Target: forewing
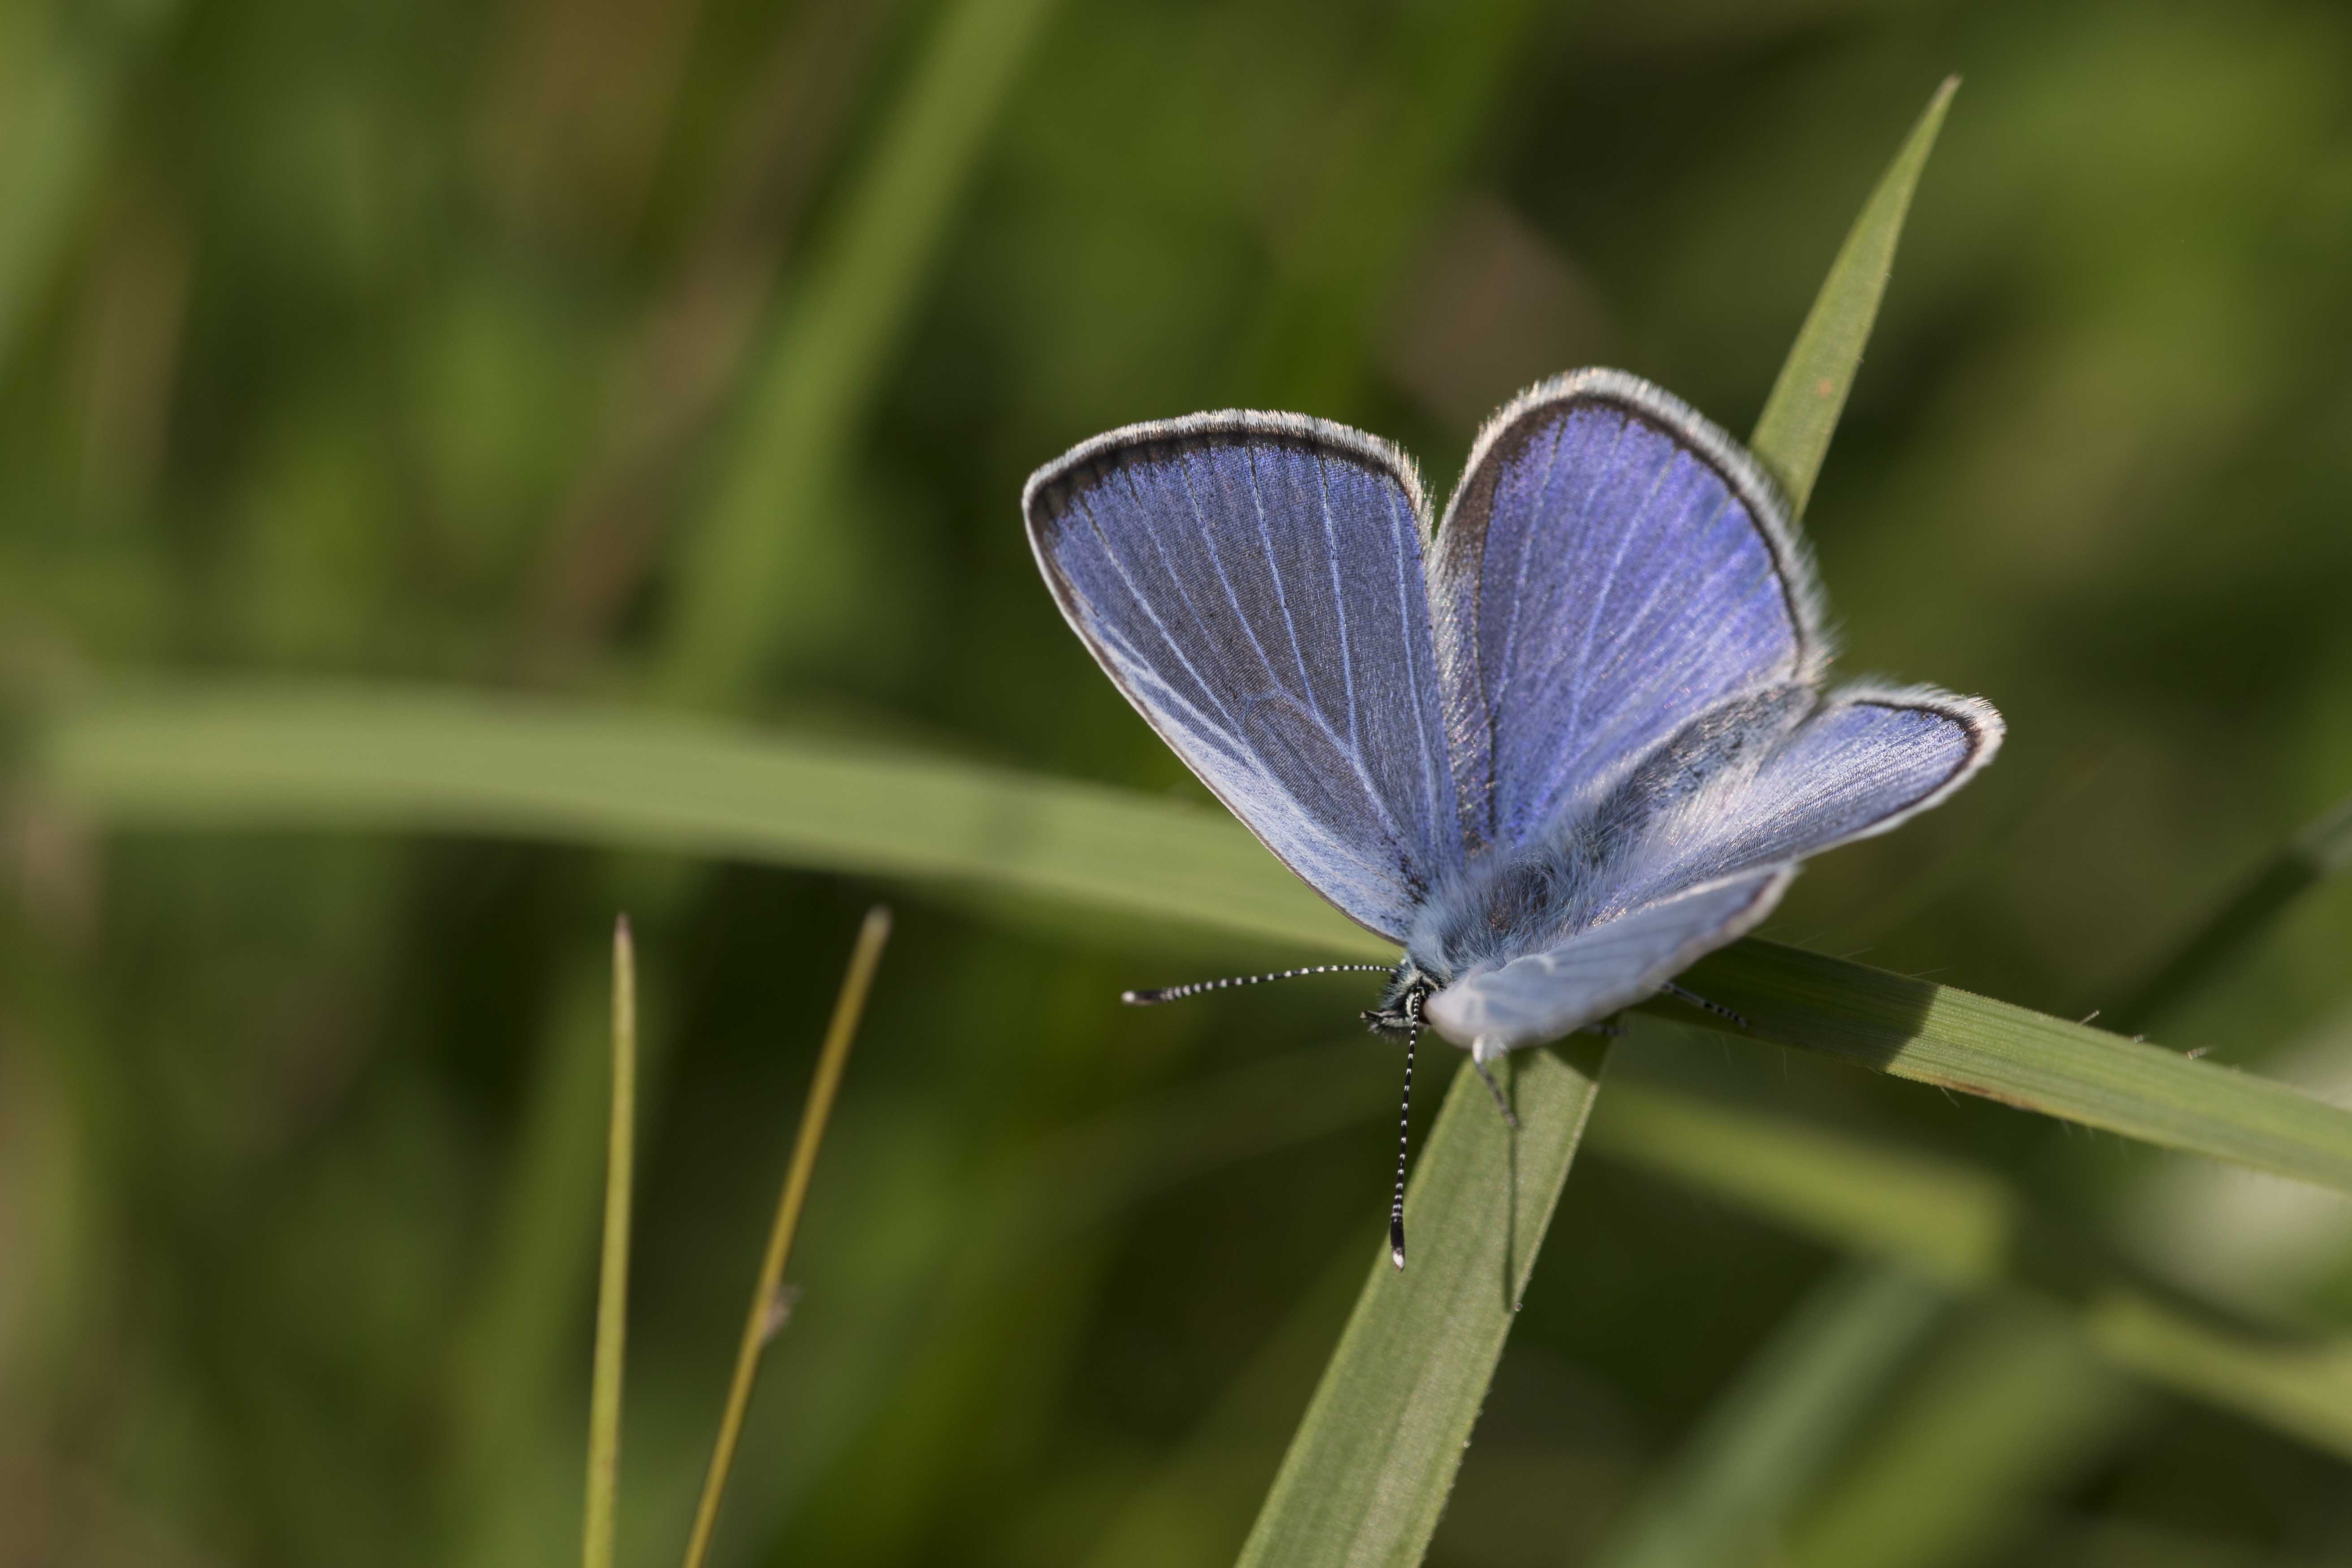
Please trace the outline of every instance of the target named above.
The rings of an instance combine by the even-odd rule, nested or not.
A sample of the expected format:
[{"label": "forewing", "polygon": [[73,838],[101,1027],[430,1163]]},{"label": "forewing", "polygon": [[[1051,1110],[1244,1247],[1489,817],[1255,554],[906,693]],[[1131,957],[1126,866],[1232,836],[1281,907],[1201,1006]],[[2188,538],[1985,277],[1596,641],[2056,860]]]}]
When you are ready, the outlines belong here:
[{"label": "forewing", "polygon": [[1561,943],[1447,986],[1430,998],[1425,1015],[1445,1038],[1485,1054],[1555,1039],[1653,994],[1696,959],[1736,939],[1769,915],[1795,873],[1792,867],[1775,867],[1692,890],[1601,922]]},{"label": "forewing", "polygon": [[2000,717],[1988,703],[1926,688],[1893,689],[1856,687],[1833,694],[1761,757],[1754,767],[1713,783],[1696,797],[1656,819],[1620,871],[1623,883],[1635,896],[1661,894],[1759,867],[1798,860],[1848,841],[1885,831],[1948,797],[1995,755],[2005,731]]},{"label": "forewing", "polygon": [[1024,500],[1030,537],[1048,584],[1069,622],[1133,705],[1214,794],[1297,874],[1361,925],[1402,942],[1413,906],[1462,860],[1454,785],[1446,756],[1422,551],[1423,508],[1411,463],[1388,445],[1342,426],[1293,416],[1232,412],[1129,427],[1087,442],[1031,477]]},{"label": "forewing", "polygon": [[1815,680],[1827,655],[1810,566],[1775,489],[1735,442],[1677,399],[1625,373],[1583,370],[1533,388],[1502,411],[1481,435],[1436,542],[1433,583],[1446,719],[1468,840],[1516,847],[1553,834],[1571,812],[1595,805],[1639,761],[1703,711],[1739,694]]}]

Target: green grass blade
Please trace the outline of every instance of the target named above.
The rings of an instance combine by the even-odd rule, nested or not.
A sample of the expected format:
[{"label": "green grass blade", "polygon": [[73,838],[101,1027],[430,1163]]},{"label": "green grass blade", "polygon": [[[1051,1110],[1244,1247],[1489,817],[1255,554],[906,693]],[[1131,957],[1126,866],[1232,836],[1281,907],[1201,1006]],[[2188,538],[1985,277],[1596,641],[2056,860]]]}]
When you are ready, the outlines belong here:
[{"label": "green grass blade", "polygon": [[[947,759],[773,736],[720,724],[467,695],[410,690],[221,686],[126,695],[66,711],[35,742],[37,778],[103,823],[120,826],[325,826],[486,833],[671,851],[878,875],[976,881],[1334,954],[1388,956],[1392,949],[1346,922],[1224,816],[1129,792],[1038,778]],[[1749,1036],[2180,1149],[2352,1191],[2352,1114],[2284,1085],[1964,992],[1750,939],[1701,963],[1690,984],[1754,1020]]]},{"label": "green grass blade", "polygon": [[1473,1071],[1459,1069],[1420,1158],[1405,1215],[1412,1262],[1400,1273],[1380,1254],[1240,1558],[1242,1565],[1414,1564],[1434,1531],[1591,1109],[1605,1053],[1600,1042],[1573,1039],[1554,1052],[1528,1051],[1512,1058],[1507,1083],[1523,1127],[1513,1134]]},{"label": "green grass blade", "polygon": [[1081,1568],[1179,1568],[1230,1561],[1245,1537],[1270,1476],[1277,1470],[1300,1411],[1310,1400],[1316,1379],[1360,1288],[1362,1262],[1359,1248],[1349,1245],[1297,1302],[1269,1339],[1226,1386],[1190,1436],[1120,1506],[1081,1561]]},{"label": "green grass blade", "polygon": [[2352,798],[2345,799],[2305,826],[2235,895],[2158,964],[2132,997],[2107,1016],[2108,1026],[2120,1033],[2137,1034],[2161,1019],[2220,973],[2254,939],[2305,891],[2352,865]]},{"label": "green grass blade", "polygon": [[684,1556],[685,1568],[701,1568],[709,1551],[762,1352],[782,1324],[784,1273],[835,1100],[891,926],[888,910],[877,905],[868,911],[853,950],[820,1054],[741,1335],[730,1385]]},{"label": "green grass blade", "polygon": [[[502,1561],[501,1534],[523,1489],[517,1479],[538,1464],[549,1436],[549,1414],[572,1380],[578,1292],[596,1274],[602,1192],[609,1169],[611,980],[609,961],[595,963],[585,951],[570,956],[558,973],[518,1138],[485,1224],[486,1246],[457,1327],[446,1396],[446,1502],[459,1537],[449,1561],[468,1566]],[[649,979],[640,963],[633,973],[639,1021],[635,1047],[640,1101],[657,1043],[644,1027]]]},{"label": "green grass blade", "polygon": [[519,700],[465,691],[276,687],[163,689],[79,710],[50,732],[45,764],[58,785],[121,825],[346,826],[514,836],[853,872],[968,880],[1339,953],[1381,958],[1391,950],[1322,903],[1223,814],[1083,784],[1050,781],[950,759],[849,746],[686,718]]},{"label": "green grass blade", "polygon": [[1786,491],[1794,510],[1801,516],[1845,403],[1878,310],[1916,183],[1937,138],[1958,79],[1953,77],[1942,83],[1874,191],[1846,237],[1786,361],[1750,438],[1751,449]]},{"label": "green grass blade", "polygon": [[620,1438],[631,1221],[636,1058],[636,1013],[634,945],[625,915],[615,923],[613,951],[611,1086],[603,1243],[595,1329],[583,1537],[583,1568],[612,1568]]},{"label": "green grass blade", "polygon": [[[1749,1037],[1814,1051],[1918,1082],[1973,1094],[2165,1146],[2231,1161],[2352,1192],[2352,1113],[2282,1083],[1967,993],[1751,938],[1704,960],[1688,973],[1690,987],[1750,1018]],[[1722,1023],[1685,1010],[1675,1016],[1720,1029]],[[1680,1005],[1661,1002],[1652,1006],[1667,1013]]]},{"label": "green grass blade", "polygon": [[663,671],[670,693],[696,702],[723,702],[740,694],[769,660],[820,649],[846,630],[828,606],[854,614],[845,552],[852,547],[833,510],[843,467],[920,293],[931,260],[995,117],[1052,8],[1052,0],[951,0],[868,163],[847,179],[848,205],[823,240],[751,383],[732,449],[706,513],[685,542]]},{"label": "green grass blade", "polygon": [[1898,1268],[1855,1265],[1835,1275],[1809,1297],[1709,1413],[1679,1459],[1591,1559],[1593,1568],[1690,1568],[1770,1561],[1788,1518],[1841,1452],[1864,1413],[1942,1318],[1948,1300],[1944,1290]]}]

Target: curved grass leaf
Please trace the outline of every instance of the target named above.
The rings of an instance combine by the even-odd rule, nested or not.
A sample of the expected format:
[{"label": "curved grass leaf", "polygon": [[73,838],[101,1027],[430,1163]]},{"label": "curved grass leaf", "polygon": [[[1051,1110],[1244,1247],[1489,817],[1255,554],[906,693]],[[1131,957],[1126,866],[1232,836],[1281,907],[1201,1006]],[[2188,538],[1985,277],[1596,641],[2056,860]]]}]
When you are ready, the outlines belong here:
[{"label": "curved grass leaf", "polygon": [[1402,1271],[1392,1269],[1382,1248],[1239,1560],[1244,1566],[1328,1563],[1409,1565],[1419,1562],[1444,1507],[1592,1102],[1606,1048],[1600,1042],[1576,1038],[1552,1050],[1518,1053],[1506,1080],[1522,1127],[1514,1134],[1473,1072],[1459,1069],[1419,1162],[1405,1215],[1412,1261]]},{"label": "curved grass leaf", "polygon": [[1952,77],[1942,83],[1871,195],[1843,245],[1773,387],[1750,439],[1756,457],[1783,487],[1796,513],[1801,516],[1854,378],[1881,300],[1916,183],[1935,142],[1958,80]]},{"label": "curved grass leaf", "polygon": [[[110,826],[361,828],[497,834],[704,855],[886,876],[982,881],[1114,910],[1291,943],[1301,952],[1387,957],[1391,950],[1323,905],[1230,819],[1169,801],[940,758],[780,737],[719,724],[427,690],[216,685],[120,695],[58,714],[34,743],[37,778]],[[1703,961],[1692,984],[1754,1020],[1748,1036],[1836,1057],[1879,1070],[2352,1192],[2352,1114],[2284,1085],[1957,990],[1751,939]]]},{"label": "curved grass leaf", "polygon": [[119,826],[351,827],[520,837],[868,874],[961,879],[1357,957],[1388,957],[1388,946],[1347,921],[1275,862],[1230,816],[1127,792],[921,755],[684,718],[419,689],[218,685],[128,692],[68,713],[45,735],[40,767],[55,785]]}]

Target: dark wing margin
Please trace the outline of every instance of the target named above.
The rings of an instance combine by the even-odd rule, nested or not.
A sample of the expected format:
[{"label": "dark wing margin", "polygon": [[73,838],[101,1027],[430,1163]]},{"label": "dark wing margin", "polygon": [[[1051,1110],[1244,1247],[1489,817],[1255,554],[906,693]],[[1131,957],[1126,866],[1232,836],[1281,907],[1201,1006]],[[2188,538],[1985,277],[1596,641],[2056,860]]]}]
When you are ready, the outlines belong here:
[{"label": "dark wing margin", "polygon": [[1857,684],[1832,693],[1741,776],[1727,778],[1650,824],[1639,847],[1622,862],[1628,898],[1654,897],[1761,866],[1801,859],[1843,844],[1883,833],[1942,803],[1994,758],[2005,736],[2004,721],[1989,702],[1929,688]]},{"label": "dark wing margin", "polygon": [[1414,908],[1462,862],[1455,786],[1448,759],[1422,548],[1426,510],[1412,463],[1393,447],[1345,426],[1293,415],[1234,411],[1128,426],[1086,442],[1030,477],[1023,501],[1030,540],[1048,586],[1068,622],[1129,701],[1210,790],[1293,870],[1360,925],[1402,943]]},{"label": "dark wing margin", "polygon": [[1778,489],[1737,442],[1678,399],[1631,374],[1596,369],[1571,373],[1529,388],[1483,429],[1435,540],[1431,588],[1450,741],[1466,841],[1516,847],[1551,837],[1700,711],[1744,693],[1817,682],[1831,653],[1813,569]]}]

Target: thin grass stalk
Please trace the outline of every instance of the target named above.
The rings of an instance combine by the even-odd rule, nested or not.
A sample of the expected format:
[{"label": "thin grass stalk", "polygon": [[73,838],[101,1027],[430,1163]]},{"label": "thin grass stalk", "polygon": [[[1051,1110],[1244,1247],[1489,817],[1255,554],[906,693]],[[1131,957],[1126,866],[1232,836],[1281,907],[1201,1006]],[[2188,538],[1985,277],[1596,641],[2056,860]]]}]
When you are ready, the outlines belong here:
[{"label": "thin grass stalk", "polygon": [[635,952],[631,927],[625,913],[615,921],[613,942],[612,1026],[612,1080],[602,1256],[594,1344],[583,1542],[583,1568],[612,1568],[626,1326],[626,1298],[630,1245],[636,1062],[636,1000]]},{"label": "thin grass stalk", "polygon": [[877,905],[868,911],[856,940],[824,1043],[744,1327],[727,1401],[685,1556],[685,1568],[701,1568],[709,1549],[761,1353],[781,1325],[782,1278],[835,1099],[891,924],[888,909]]}]

